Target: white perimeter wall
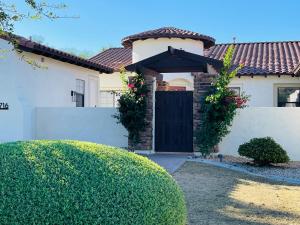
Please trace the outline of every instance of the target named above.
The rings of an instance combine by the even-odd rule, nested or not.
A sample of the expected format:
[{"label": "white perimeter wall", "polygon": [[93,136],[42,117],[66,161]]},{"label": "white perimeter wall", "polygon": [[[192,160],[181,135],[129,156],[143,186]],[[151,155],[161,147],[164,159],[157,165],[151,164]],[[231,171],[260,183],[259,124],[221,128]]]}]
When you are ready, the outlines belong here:
[{"label": "white perimeter wall", "polygon": [[292,160],[300,160],[300,108],[288,108],[266,107],[251,107],[247,108],[241,109],[234,119],[230,134],[224,138],[220,145],[220,153],[230,155],[238,155],[238,149],[239,145],[249,141],[251,138],[264,137],[269,136],[273,138],[285,149]]},{"label": "white perimeter wall", "polygon": [[48,139],[53,140],[62,139],[87,141],[119,147],[127,147],[127,131],[121,124],[117,124],[117,120],[112,116],[117,113],[117,109],[111,108],[36,108],[36,139]]}]

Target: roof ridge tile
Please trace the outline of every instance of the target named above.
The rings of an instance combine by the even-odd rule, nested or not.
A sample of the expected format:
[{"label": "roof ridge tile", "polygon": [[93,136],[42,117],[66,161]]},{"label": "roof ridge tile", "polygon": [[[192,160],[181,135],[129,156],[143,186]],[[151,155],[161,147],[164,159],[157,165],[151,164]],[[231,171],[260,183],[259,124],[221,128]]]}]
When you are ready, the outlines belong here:
[{"label": "roof ridge tile", "polygon": [[215,42],[215,39],[209,36],[205,35],[195,32],[187,30],[177,28],[173,27],[161,27],[163,28],[154,29],[146,31],[132,35],[130,35],[122,39],[122,45],[126,47],[131,47],[133,42],[139,40],[143,40],[151,38],[188,38],[201,41],[203,42],[205,47],[207,48],[213,46]]}]

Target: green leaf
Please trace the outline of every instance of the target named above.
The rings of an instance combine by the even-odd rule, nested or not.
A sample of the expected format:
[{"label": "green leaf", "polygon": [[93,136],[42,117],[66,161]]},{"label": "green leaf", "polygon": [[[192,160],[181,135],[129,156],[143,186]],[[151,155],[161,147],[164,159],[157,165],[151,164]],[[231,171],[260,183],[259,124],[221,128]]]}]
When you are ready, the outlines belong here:
[{"label": "green leaf", "polygon": [[41,15],[39,14],[34,14],[36,15],[31,15],[30,18],[34,20],[38,20],[41,19]]}]

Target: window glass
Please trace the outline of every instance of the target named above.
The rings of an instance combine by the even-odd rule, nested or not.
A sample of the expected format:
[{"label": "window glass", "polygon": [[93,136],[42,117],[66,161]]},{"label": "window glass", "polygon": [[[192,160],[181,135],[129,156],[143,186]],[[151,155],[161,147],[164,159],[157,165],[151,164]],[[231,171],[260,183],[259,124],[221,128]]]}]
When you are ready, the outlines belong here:
[{"label": "window glass", "polygon": [[76,90],[75,95],[76,103],[76,107],[84,107],[84,101],[85,85],[85,81],[80,79],[76,79]]},{"label": "window glass", "polygon": [[236,96],[240,96],[240,87],[229,87],[229,91],[230,90],[234,92]]},{"label": "window glass", "polygon": [[76,93],[76,107],[84,107],[84,95],[79,93]]},{"label": "window glass", "polygon": [[76,79],[76,92],[82,94],[86,93],[85,92],[85,81],[80,79]]},{"label": "window glass", "polygon": [[299,101],[300,87],[279,87],[278,90],[278,106],[281,107],[298,107],[300,106]]}]

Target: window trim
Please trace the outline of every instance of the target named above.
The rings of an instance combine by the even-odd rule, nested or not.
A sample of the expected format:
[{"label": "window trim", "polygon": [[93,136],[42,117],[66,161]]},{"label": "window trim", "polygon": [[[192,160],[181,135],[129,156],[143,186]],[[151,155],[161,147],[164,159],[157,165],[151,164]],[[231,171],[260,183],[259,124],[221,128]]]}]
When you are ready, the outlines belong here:
[{"label": "window trim", "polygon": [[237,86],[234,87],[230,86],[232,87],[227,87],[232,90],[233,89],[238,89],[239,92],[239,96],[241,96],[241,87],[235,87]]},{"label": "window trim", "polygon": [[243,92],[243,85],[241,84],[230,84],[229,86],[228,84],[228,88],[239,88],[240,90],[240,96]]},{"label": "window trim", "polygon": [[299,88],[300,90],[300,83],[280,83],[278,84],[274,84],[273,91],[273,103],[274,107],[279,107],[278,104],[278,88]]}]

